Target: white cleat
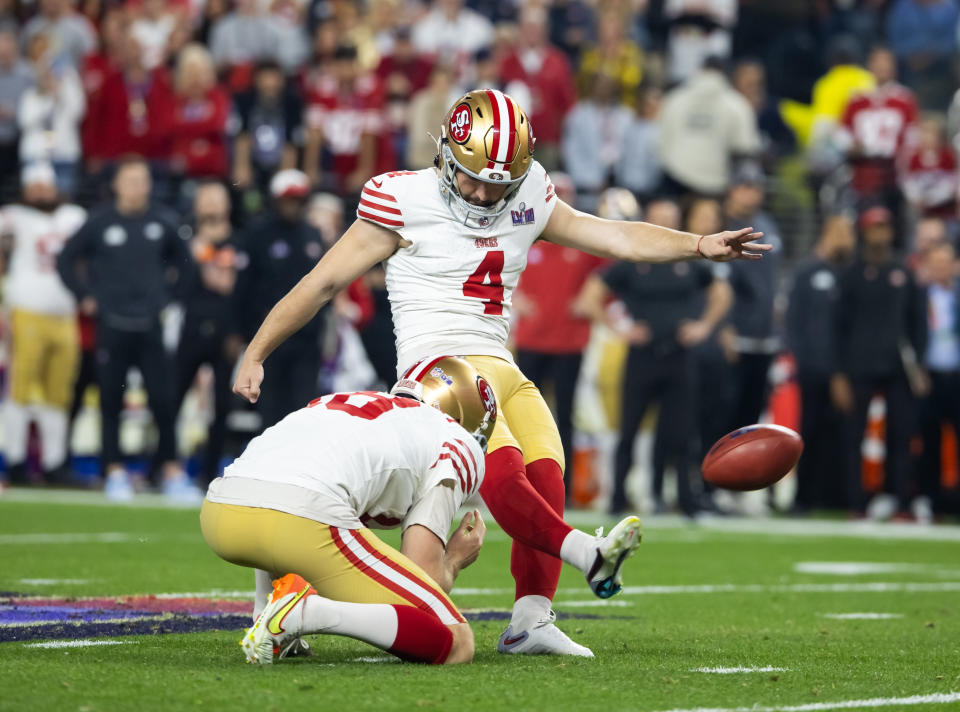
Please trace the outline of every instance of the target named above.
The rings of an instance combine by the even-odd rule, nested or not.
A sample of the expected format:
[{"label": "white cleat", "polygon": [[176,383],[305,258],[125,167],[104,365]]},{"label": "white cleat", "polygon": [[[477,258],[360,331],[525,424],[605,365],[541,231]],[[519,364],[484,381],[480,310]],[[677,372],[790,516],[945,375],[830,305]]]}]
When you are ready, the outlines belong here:
[{"label": "white cleat", "polygon": [[272,664],[275,654],[280,659],[289,655],[294,643],[299,639],[302,626],[304,601],[311,595],[317,595],[316,591],[305,579],[295,574],[289,574],[273,582],[273,592],[266,606],[252,626],[244,634],[240,644],[249,663]]},{"label": "white cleat", "polygon": [[185,472],[181,471],[173,475],[164,479],[162,486],[163,494],[170,502],[181,505],[188,506],[198,505],[202,503],[203,499],[203,494],[198,487],[192,484]]},{"label": "white cleat", "polygon": [[566,655],[593,658],[594,654],[590,649],[574,642],[555,625],[556,614],[551,610],[547,616],[541,619],[530,629],[523,631],[514,631],[512,625],[507,627],[498,642],[498,652],[505,654],[550,655]]},{"label": "white cleat", "polygon": [[124,470],[115,470],[108,473],[104,487],[104,494],[108,500],[116,502],[130,502],[134,497],[134,489],[129,474]]},{"label": "white cleat", "polygon": [[597,551],[595,561],[586,575],[590,587],[599,598],[605,599],[616,595],[622,588],[621,567],[625,560],[630,557],[638,547],[642,539],[640,518],[630,515],[614,526],[608,535],[602,536],[602,528],[597,530]]}]

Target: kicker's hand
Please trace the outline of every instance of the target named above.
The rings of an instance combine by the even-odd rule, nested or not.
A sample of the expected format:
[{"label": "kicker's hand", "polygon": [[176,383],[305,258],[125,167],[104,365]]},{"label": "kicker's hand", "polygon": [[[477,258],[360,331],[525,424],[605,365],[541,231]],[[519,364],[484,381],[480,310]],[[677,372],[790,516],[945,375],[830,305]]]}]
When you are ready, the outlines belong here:
[{"label": "kicker's hand", "polygon": [[760,232],[754,232],[752,226],[736,231],[728,231],[711,235],[706,235],[699,239],[698,250],[703,257],[712,261],[725,262],[736,259],[757,260],[761,259],[762,253],[772,250],[772,245],[754,242],[764,235]]},{"label": "kicker's hand", "polygon": [[249,401],[251,403],[256,403],[260,394],[260,386],[264,378],[264,371],[262,363],[254,360],[245,355],[241,361],[238,371],[237,377],[233,386],[233,392]]}]

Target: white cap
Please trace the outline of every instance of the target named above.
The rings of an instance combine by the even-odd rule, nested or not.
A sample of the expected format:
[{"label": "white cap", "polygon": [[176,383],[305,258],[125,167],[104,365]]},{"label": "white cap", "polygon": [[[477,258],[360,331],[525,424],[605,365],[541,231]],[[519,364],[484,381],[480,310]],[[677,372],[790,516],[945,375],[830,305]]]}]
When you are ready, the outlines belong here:
[{"label": "white cap", "polygon": [[310,182],[306,174],[301,171],[294,169],[288,169],[280,171],[273,176],[270,183],[270,189],[271,195],[275,198],[295,197],[300,198],[306,197],[310,191]]},{"label": "white cap", "polygon": [[52,186],[56,186],[56,175],[54,170],[52,164],[46,161],[37,161],[29,163],[22,168],[21,175],[21,185],[25,186],[33,184],[42,184]]}]

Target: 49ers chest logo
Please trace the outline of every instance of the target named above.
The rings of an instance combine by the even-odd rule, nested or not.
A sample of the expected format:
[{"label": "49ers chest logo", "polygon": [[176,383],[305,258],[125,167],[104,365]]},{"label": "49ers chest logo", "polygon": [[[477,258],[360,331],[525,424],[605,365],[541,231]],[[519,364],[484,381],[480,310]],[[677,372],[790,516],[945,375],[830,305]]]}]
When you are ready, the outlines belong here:
[{"label": "49ers chest logo", "polygon": [[469,138],[472,125],[472,114],[469,105],[465,103],[461,103],[451,112],[448,128],[448,132],[452,140],[459,144],[464,143]]}]

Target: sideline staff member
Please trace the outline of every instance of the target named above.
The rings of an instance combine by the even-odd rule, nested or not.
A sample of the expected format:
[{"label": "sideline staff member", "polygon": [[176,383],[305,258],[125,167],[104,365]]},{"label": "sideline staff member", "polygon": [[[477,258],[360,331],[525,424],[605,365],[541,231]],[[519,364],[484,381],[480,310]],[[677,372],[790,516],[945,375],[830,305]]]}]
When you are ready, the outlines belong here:
[{"label": "sideline staff member", "polygon": [[177,283],[182,284],[191,263],[189,252],[165,212],[149,203],[152,185],[148,164],[141,157],[124,160],[117,167],[112,186],[116,197],[113,204],[96,211],[66,244],[58,259],[58,269],[65,284],[75,295],[83,313],[98,316],[97,378],[100,391],[102,426],[102,462],[107,481],[105,492],[110,499],[131,499],[133,491],[119,451],[119,422],[127,370],[134,365],[141,371],[159,436],[156,457],[163,465],[163,492],[175,500],[199,500],[199,492],[190,485],[176,459],[173,409],[170,400],[170,387],[159,313],[172,298],[167,276],[172,267],[178,272]]}]

